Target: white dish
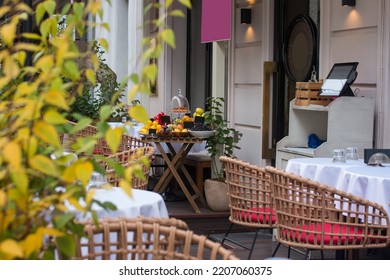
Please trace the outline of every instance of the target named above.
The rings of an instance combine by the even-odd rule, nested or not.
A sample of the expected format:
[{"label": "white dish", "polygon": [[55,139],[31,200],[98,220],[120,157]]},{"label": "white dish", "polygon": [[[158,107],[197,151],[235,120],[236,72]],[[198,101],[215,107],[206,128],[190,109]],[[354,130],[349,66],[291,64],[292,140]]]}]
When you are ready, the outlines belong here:
[{"label": "white dish", "polygon": [[214,135],[214,131],[195,131],[189,130],[189,132],[193,137],[202,138],[208,138]]}]

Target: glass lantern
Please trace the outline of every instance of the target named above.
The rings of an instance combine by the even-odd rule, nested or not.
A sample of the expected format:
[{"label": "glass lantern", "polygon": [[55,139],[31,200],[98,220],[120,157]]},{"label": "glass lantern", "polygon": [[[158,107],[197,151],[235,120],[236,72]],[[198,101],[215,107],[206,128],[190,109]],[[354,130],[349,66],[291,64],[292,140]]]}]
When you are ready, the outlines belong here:
[{"label": "glass lantern", "polygon": [[178,94],[172,98],[171,103],[170,112],[171,110],[171,117],[173,120],[179,118],[181,118],[186,114],[190,113],[190,110],[189,103],[186,97],[183,96],[180,89],[178,90]]}]

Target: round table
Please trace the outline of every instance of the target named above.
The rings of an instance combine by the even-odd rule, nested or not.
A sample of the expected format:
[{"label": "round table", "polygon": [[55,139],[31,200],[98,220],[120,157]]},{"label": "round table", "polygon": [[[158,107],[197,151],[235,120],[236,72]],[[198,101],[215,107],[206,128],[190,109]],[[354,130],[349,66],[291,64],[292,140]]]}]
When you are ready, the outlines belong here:
[{"label": "round table", "polygon": [[[115,210],[111,210],[105,209],[97,204],[92,205],[92,210],[95,210],[99,218],[112,217],[128,217],[132,218],[141,216],[150,217],[159,217],[166,218],[169,216],[165,202],[160,194],[150,191],[133,189],[130,197],[119,187],[114,187],[111,189],[96,189],[93,198],[101,202],[111,202],[118,208]],[[83,220],[88,219],[90,216],[76,211],[76,219]]]},{"label": "round table", "polygon": [[345,163],[341,163],[339,162],[333,163],[331,158],[296,158],[289,160],[286,166],[286,171],[287,171],[314,181],[317,181],[328,186],[337,187],[340,176],[343,170],[350,167],[359,166],[365,166],[363,159],[355,160],[349,160]]},{"label": "round table", "polygon": [[363,198],[377,203],[383,206],[387,213],[390,214],[390,167],[369,166],[365,165],[366,166],[361,166],[349,167],[342,171],[337,188]]}]

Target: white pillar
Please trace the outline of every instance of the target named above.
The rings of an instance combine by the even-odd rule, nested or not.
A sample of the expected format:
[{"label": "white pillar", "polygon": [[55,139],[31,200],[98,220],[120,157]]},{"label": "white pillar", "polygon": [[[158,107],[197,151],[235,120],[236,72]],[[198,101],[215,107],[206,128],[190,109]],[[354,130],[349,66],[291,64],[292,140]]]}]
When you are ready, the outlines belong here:
[{"label": "white pillar", "polygon": [[[139,0],[132,0],[128,2],[128,45],[129,47],[125,50],[117,50],[121,52],[127,51],[128,57],[128,74],[136,73],[140,73],[142,60],[142,41],[144,33],[143,28],[143,2],[145,1]],[[134,98],[140,100],[142,105],[146,108],[150,107],[149,106],[149,97],[145,93]],[[127,88],[131,89],[133,85],[130,80]]]}]

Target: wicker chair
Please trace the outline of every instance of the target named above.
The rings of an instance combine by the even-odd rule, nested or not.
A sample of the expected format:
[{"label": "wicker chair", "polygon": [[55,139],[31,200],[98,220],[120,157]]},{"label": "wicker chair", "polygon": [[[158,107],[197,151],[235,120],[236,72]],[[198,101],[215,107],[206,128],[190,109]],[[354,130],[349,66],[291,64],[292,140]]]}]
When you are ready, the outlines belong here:
[{"label": "wicker chair", "polygon": [[[124,168],[128,167],[137,163],[141,165],[142,169],[143,178],[140,177],[133,173],[132,182],[132,189],[141,189],[146,190],[148,185],[151,163],[155,154],[155,148],[151,146],[144,147],[130,149],[127,149],[121,152],[111,155],[107,157],[107,162],[102,162],[106,170],[106,176],[108,183],[114,186],[118,186],[119,182],[123,177],[118,175],[114,168],[106,164],[112,159],[113,159],[116,164],[121,164]],[[143,157],[147,162],[143,161]]]},{"label": "wicker chair", "polygon": [[214,259],[235,260],[239,259],[229,250],[223,248],[221,244],[210,240],[206,236],[198,235],[189,230],[186,223],[180,220],[170,218],[144,218],[111,218],[100,220],[98,226],[92,222],[83,223],[86,237],[77,240],[76,253],[76,259],[117,259],[122,260],[129,259],[146,260],[150,259],[157,260],[163,260],[178,259],[187,260]]},{"label": "wicker chair", "polygon": [[[81,130],[79,130],[72,134],[64,134],[60,135],[60,140],[63,145],[66,149],[71,150],[73,145],[76,143],[76,139],[82,137],[91,137],[95,136],[98,132],[97,126],[89,125]],[[121,152],[127,150],[142,147],[151,146],[151,144],[142,142],[140,138],[134,137],[126,134],[122,134],[122,139],[119,145],[117,152]],[[96,144],[94,149],[93,154],[98,155],[108,156],[113,154],[107,143],[103,138],[99,138]],[[76,124],[72,122],[68,122],[73,126]]]},{"label": "wicker chair", "polygon": [[[272,233],[272,229],[275,228],[276,218],[273,208],[273,201],[271,195],[269,175],[265,172],[264,168],[244,162],[240,160],[224,156],[220,156],[220,160],[224,166],[228,191],[230,214],[229,220],[231,224],[228,230],[222,239],[222,243],[227,240],[245,249],[249,250],[248,259],[250,259],[255,245],[259,230],[264,229],[269,229]],[[250,248],[230,238],[228,238],[234,224],[257,230],[256,231]]]},{"label": "wicker chair", "polygon": [[390,242],[389,216],[382,206],[353,195],[302,177],[271,167],[266,167],[266,171],[271,175],[271,186],[275,209],[277,216],[277,239],[279,243],[273,255],[274,257],[281,243],[294,248],[306,249],[306,259],[312,250],[333,250],[344,250],[378,248],[383,248],[389,246]]}]

